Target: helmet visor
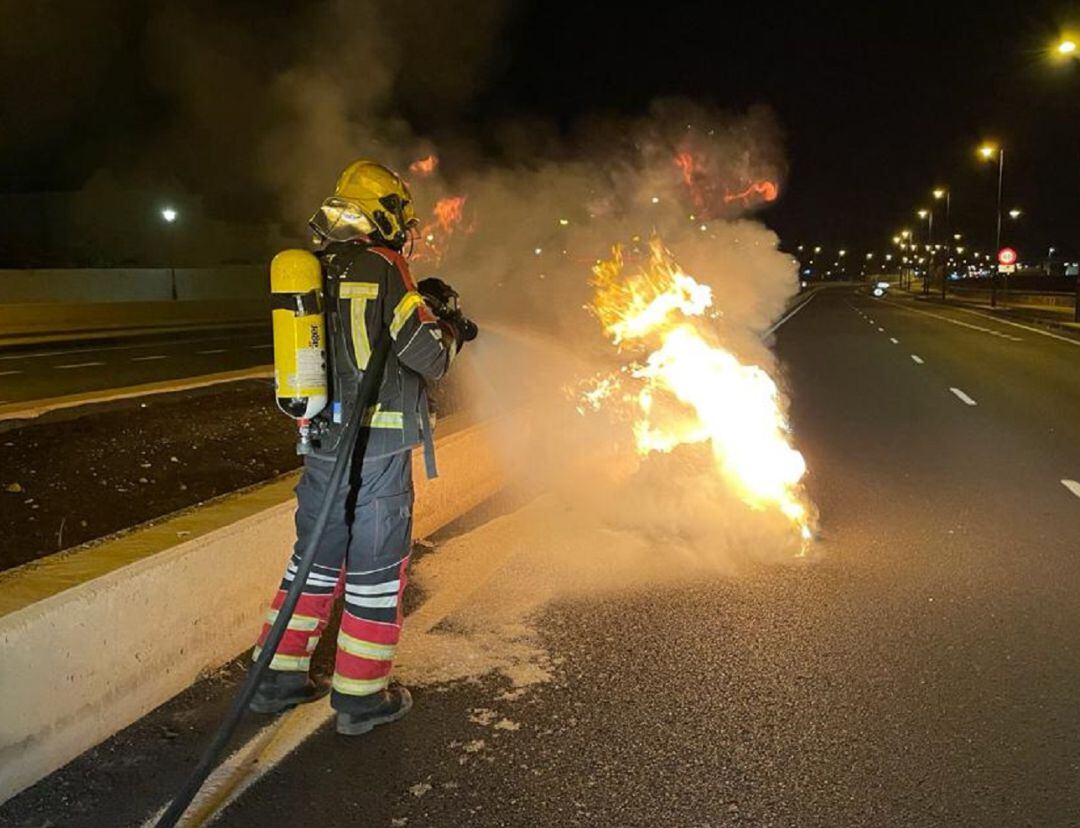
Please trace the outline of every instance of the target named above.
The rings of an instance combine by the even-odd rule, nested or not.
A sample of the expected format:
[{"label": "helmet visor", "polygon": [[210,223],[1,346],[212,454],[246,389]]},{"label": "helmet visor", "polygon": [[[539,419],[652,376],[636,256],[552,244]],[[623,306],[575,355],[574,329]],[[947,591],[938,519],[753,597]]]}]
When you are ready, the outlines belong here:
[{"label": "helmet visor", "polygon": [[372,223],[355,202],[339,197],[327,198],[309,221],[309,225],[318,237],[331,241],[350,241],[370,235],[374,229]]}]

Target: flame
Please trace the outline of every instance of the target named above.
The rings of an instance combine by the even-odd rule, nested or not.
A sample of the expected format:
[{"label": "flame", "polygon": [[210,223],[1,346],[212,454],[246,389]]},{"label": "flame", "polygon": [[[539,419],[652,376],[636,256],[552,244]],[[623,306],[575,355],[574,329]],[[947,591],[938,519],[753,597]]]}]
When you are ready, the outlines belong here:
[{"label": "flame", "polygon": [[762,180],[751,184],[743,191],[736,193],[726,193],[724,197],[725,204],[737,200],[749,201],[755,195],[760,196],[764,201],[769,202],[775,201],[779,194],[777,185],[773,182],[769,180]]},{"label": "flame", "polygon": [[641,457],[653,452],[670,452],[682,444],[709,443],[716,471],[750,507],[760,510],[775,508],[789,520],[805,546],[812,536],[810,511],[803,498],[801,483],[807,469],[803,457],[792,445],[776,384],[762,367],[744,364],[718,343],[707,314],[713,305],[712,290],[684,272],[657,236],[652,238],[647,256],[633,269],[627,267],[621,246],[614,247],[612,257],[593,266],[595,296],[589,307],[620,352],[631,348],[644,357],[624,370],[631,383],[624,383],[615,375],[594,380],[591,389],[581,393],[579,410],[623,403],[631,406],[635,447]]},{"label": "flame", "polygon": [[[419,234],[420,248],[414,256],[420,260],[433,260],[439,264],[447,252],[452,240],[464,217],[464,208],[467,197],[462,195],[440,198],[435,204],[432,213],[432,220],[423,226]],[[465,232],[472,232],[472,226],[465,228]]]},{"label": "flame", "polygon": [[695,207],[699,209],[703,208],[705,204],[705,196],[700,186],[700,179],[701,175],[699,166],[691,152],[681,151],[674,156],[674,163],[679,168],[683,182]]},{"label": "flame", "polygon": [[779,195],[779,188],[775,182],[767,179],[751,182],[744,190],[733,192],[724,187],[721,194],[720,183],[722,176],[710,175],[701,160],[691,152],[686,150],[676,153],[673,159],[675,166],[679,169],[683,183],[695,208],[699,211],[707,211],[710,206],[741,201],[748,205],[756,196],[765,202],[775,201]]},{"label": "flame", "polygon": [[439,160],[437,156],[433,154],[424,158],[413,161],[409,166],[410,172],[425,177],[432,174],[438,166]]}]

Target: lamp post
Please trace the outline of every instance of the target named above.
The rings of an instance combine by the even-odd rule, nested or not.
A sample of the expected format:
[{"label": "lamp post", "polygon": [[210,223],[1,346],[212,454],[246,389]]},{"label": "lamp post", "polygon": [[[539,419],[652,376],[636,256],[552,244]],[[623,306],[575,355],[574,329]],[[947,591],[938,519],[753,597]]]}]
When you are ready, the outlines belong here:
[{"label": "lamp post", "polygon": [[927,248],[929,252],[929,259],[927,271],[924,275],[923,282],[923,295],[929,294],[929,280],[932,273],[933,261],[933,250],[932,246],[933,234],[933,209],[921,209],[917,210],[917,215],[920,219],[924,219],[928,222],[927,239]]},{"label": "lamp post", "polygon": [[[983,160],[990,161],[996,157],[998,161],[998,179],[996,213],[996,250],[1001,250],[1002,214],[1003,174],[1005,153],[1004,148],[991,143],[985,143],[978,148],[979,155]],[[991,307],[996,307],[996,270],[991,271]]]},{"label": "lamp post", "polygon": [[[1064,33],[1053,47],[1052,56],[1060,62],[1080,60],[1080,43],[1074,33]],[[1076,279],[1074,306],[1074,321],[1080,322],[1080,272]]]},{"label": "lamp post", "polygon": [[[947,187],[938,187],[933,190],[932,194],[935,200],[945,200],[945,232],[947,237],[951,230],[951,188]],[[942,273],[941,296],[942,300],[946,300],[946,293],[947,281],[944,269]]]},{"label": "lamp post", "polygon": [[179,216],[178,211],[171,206],[165,206],[160,211],[160,215],[162,219],[169,227],[167,230],[167,240],[168,262],[170,271],[171,297],[174,302],[178,297],[177,291],[174,256],[174,233],[171,229],[171,225],[175,223]]}]

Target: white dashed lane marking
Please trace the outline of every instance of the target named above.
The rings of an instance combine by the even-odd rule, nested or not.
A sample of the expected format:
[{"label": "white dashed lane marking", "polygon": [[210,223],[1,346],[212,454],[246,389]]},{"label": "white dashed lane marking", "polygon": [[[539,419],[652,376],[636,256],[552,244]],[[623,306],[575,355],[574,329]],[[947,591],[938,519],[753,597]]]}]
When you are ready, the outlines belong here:
[{"label": "white dashed lane marking", "polygon": [[878,331],[884,333],[885,331],[886,330],[882,327],[878,327]]},{"label": "white dashed lane marking", "polygon": [[207,350],[203,350],[197,351],[197,353],[203,355],[218,354],[227,352],[227,349],[211,349]]},{"label": "white dashed lane marking", "polygon": [[1061,482],[1063,486],[1080,499],[1080,482],[1069,479],[1062,479]]},{"label": "white dashed lane marking", "polygon": [[924,360],[916,354],[910,354],[911,358],[915,363],[920,364],[924,364]]},{"label": "white dashed lane marking", "polygon": [[16,375],[22,373],[21,371],[17,370],[11,370],[9,371],[0,371],[0,376]]},{"label": "white dashed lane marking", "polygon": [[86,363],[65,364],[52,366],[56,369],[72,369],[101,366],[106,364],[103,362],[84,362]]},{"label": "white dashed lane marking", "polygon": [[976,406],[977,402],[963,391],[961,389],[954,387],[950,387],[950,391],[968,406]]},{"label": "white dashed lane marking", "polygon": [[899,345],[899,340],[895,338],[891,337],[890,338],[890,342],[895,345]]},{"label": "white dashed lane marking", "polygon": [[130,361],[147,361],[165,359],[169,357],[166,355],[150,355],[148,356],[132,357]]},{"label": "white dashed lane marking", "polygon": [[271,344],[259,344],[255,345],[249,346],[250,349],[264,349],[271,348],[274,346]]}]

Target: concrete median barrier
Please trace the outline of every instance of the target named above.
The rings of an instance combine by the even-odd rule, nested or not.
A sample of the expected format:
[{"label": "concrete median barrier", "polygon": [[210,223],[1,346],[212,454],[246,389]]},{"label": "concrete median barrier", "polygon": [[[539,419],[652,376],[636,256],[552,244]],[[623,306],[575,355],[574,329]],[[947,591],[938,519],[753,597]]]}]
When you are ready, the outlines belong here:
[{"label": "concrete median barrier", "polygon": [[[0,577],[0,802],[5,800],[128,725],[193,683],[200,676],[250,648],[291,548],[294,474],[272,483],[215,501],[121,536],[24,566]],[[507,474],[494,442],[495,422],[454,430],[451,417],[437,440],[441,477],[426,481],[420,456],[414,458],[417,486],[415,535],[422,538],[460,516],[502,488]]]}]

